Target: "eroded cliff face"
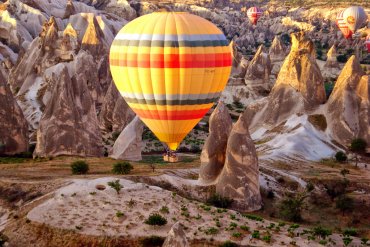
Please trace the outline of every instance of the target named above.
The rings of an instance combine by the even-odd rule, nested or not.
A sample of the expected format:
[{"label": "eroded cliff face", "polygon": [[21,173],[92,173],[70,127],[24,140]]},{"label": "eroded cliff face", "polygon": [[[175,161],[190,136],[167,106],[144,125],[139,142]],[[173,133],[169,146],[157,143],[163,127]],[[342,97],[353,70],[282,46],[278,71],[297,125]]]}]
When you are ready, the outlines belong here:
[{"label": "eroded cliff face", "polygon": [[347,146],[353,138],[363,138],[370,144],[370,124],[369,120],[370,116],[369,105],[370,103],[369,76],[365,75],[356,57],[352,56],[345,65],[337,81],[327,104],[327,111],[330,121],[330,126],[331,134],[335,140],[342,144]]}]

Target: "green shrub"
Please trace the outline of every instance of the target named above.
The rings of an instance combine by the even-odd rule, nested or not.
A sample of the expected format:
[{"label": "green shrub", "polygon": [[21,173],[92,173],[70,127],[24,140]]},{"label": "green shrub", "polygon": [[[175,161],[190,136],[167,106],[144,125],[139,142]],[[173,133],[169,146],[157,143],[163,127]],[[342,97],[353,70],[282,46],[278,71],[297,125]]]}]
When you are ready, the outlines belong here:
[{"label": "green shrub", "polygon": [[162,213],[168,214],[169,212],[169,208],[166,206],[162,206],[160,210],[161,214]]},{"label": "green shrub", "polygon": [[79,175],[83,174],[87,174],[89,170],[89,165],[84,161],[80,160],[72,163],[71,166],[72,174]]},{"label": "green shrub", "polygon": [[262,240],[268,243],[272,242],[271,241],[271,235],[266,235],[264,236],[263,236]]},{"label": "green shrub", "polygon": [[254,238],[259,239],[260,237],[260,232],[257,230],[255,230],[252,234],[252,238]]},{"label": "green shrub", "polygon": [[209,228],[204,231],[206,233],[204,234],[210,235],[214,235],[218,233],[220,231],[218,229],[214,227],[211,227]]},{"label": "green shrub", "polygon": [[112,181],[108,182],[108,185],[115,190],[116,190],[117,194],[119,194],[120,190],[124,187],[120,184],[120,180],[114,180],[116,181]]},{"label": "green shrub", "polygon": [[156,225],[161,226],[167,224],[167,222],[166,218],[165,218],[159,214],[158,213],[154,213],[153,215],[152,213],[144,223],[150,225]]},{"label": "green shrub", "polygon": [[129,174],[133,168],[133,166],[128,162],[117,162],[119,163],[115,163],[113,166],[112,172],[115,174]]},{"label": "green shrub", "polygon": [[219,245],[219,247],[238,247],[238,244],[235,243],[228,240],[228,241],[225,242]]},{"label": "green shrub", "polygon": [[354,206],[353,199],[349,197],[346,195],[341,195],[336,201],[336,208],[340,209],[341,210],[343,214],[348,211],[352,211]]},{"label": "green shrub", "polygon": [[259,216],[250,214],[243,214],[243,217],[256,221],[263,221],[263,218]]},{"label": "green shrub", "polygon": [[165,238],[159,236],[151,235],[151,236],[143,238],[140,242],[143,247],[157,247],[162,246],[165,240]]},{"label": "green shrub", "polygon": [[358,233],[357,229],[353,228],[348,228],[343,231],[343,235],[348,236],[357,236],[358,234]]},{"label": "green shrub", "polygon": [[213,194],[209,199],[208,197],[207,203],[212,205],[216,207],[222,208],[226,208],[230,207],[233,202],[233,200],[222,196],[216,193],[217,194]]},{"label": "green shrub", "polygon": [[325,228],[321,226],[319,226],[314,228],[313,229],[313,234],[316,236],[318,236],[322,238],[322,239],[326,239],[326,237],[330,236],[332,233],[333,232],[329,229]]},{"label": "green shrub", "polygon": [[239,238],[243,235],[239,232],[235,232],[231,235],[236,238]]},{"label": "green shrub", "polygon": [[342,237],[343,243],[346,247],[347,246],[351,243],[353,239],[349,237],[344,237],[343,239]]},{"label": "green shrub", "polygon": [[340,151],[338,151],[335,155],[335,157],[336,161],[340,162],[344,162],[347,161],[347,156],[344,152]]},{"label": "green shrub", "polygon": [[117,211],[116,213],[116,217],[119,218],[123,217],[124,215],[124,213],[120,211]]},{"label": "green shrub", "polygon": [[327,245],[328,242],[325,240],[320,240],[319,243],[321,245],[325,245],[323,246]]},{"label": "green shrub", "polygon": [[280,207],[279,205],[280,211],[280,215],[284,218],[291,221],[298,222],[302,220],[301,214],[302,208],[303,208],[305,199],[308,196],[304,193],[299,193],[293,197],[289,197],[285,198],[280,202]]},{"label": "green shrub", "polygon": [[240,230],[241,229],[245,231],[249,231],[251,229],[247,226],[244,225],[240,226]]}]

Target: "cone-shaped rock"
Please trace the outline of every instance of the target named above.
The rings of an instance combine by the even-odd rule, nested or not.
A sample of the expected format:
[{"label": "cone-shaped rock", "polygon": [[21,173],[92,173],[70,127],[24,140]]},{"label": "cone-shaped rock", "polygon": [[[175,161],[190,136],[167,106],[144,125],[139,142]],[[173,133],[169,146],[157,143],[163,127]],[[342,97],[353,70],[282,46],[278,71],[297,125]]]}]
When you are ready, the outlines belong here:
[{"label": "cone-shaped rock", "polygon": [[186,235],[184,231],[182,226],[181,226],[180,222],[178,222],[174,224],[168,233],[168,235],[162,247],[188,247],[190,246],[187,240]]},{"label": "cone-shaped rock", "polygon": [[13,96],[11,91],[6,82],[5,78],[0,74],[0,136],[0,154],[5,154],[10,155],[18,153],[27,151],[28,147],[28,125],[26,120],[21,110]]},{"label": "cone-shaped rock", "polygon": [[60,72],[59,81],[53,85],[52,94],[41,119],[39,127],[37,131],[37,143],[34,156],[43,157],[51,157],[61,155],[86,156],[102,156],[102,140],[98,125],[96,114],[95,106],[85,83],[69,75],[67,67],[65,67]]},{"label": "cone-shaped rock", "polygon": [[327,54],[327,60],[324,66],[324,68],[335,68],[340,69],[339,64],[337,60],[337,54],[338,56],[335,45],[333,45],[329,50]]},{"label": "cone-shaped rock", "polygon": [[68,0],[66,6],[65,12],[63,18],[64,19],[68,18],[72,15],[76,13],[76,11],[72,0]]},{"label": "cone-shaped rock", "polygon": [[57,25],[53,16],[51,16],[48,22],[44,23],[42,31],[40,34],[40,36],[42,39],[42,47],[47,51],[52,49],[56,47],[56,42],[58,39],[58,30],[59,32]]},{"label": "cone-shaped rock", "polygon": [[232,120],[228,111],[227,107],[220,101],[215,109],[211,115],[209,121],[209,135],[202,150],[201,157],[201,165],[200,169],[199,178],[200,182],[205,183],[211,183],[215,181],[221,172],[224,165],[227,142],[232,126]]},{"label": "cone-shaped rock", "polygon": [[141,120],[136,116],[123,130],[115,142],[113,148],[112,153],[110,156],[111,158],[123,160],[138,161],[142,159],[141,153],[143,145],[142,139],[142,135],[144,126]]},{"label": "cone-shaped rock", "polygon": [[250,91],[254,92],[257,96],[259,95],[266,96],[270,91],[272,87],[270,80],[270,76],[272,67],[269,55],[263,51],[263,46],[261,45],[258,49],[254,57],[247,67],[245,78],[245,82],[250,89]]},{"label": "cone-shaped rock", "polygon": [[236,43],[232,42],[230,45],[232,46],[233,50],[232,56],[233,54],[232,66],[231,77],[239,78],[243,78],[244,77],[246,72],[247,62],[243,57],[241,53],[239,53],[237,47]]},{"label": "cone-shaped rock", "polygon": [[135,115],[135,114],[127,104],[123,97],[119,93],[114,83],[111,83],[110,87],[109,87],[104,99],[100,114],[99,115],[99,120],[101,128],[109,132],[111,131],[116,132],[121,132],[125,126],[126,126],[131,122]]},{"label": "cone-shaped rock", "polygon": [[285,58],[287,54],[287,49],[286,47],[278,36],[275,36],[274,40],[273,41],[269,50],[269,54],[270,56],[271,62],[283,61]]},{"label": "cone-shaped rock", "polygon": [[234,201],[232,206],[240,210],[247,211],[252,211],[260,209],[262,201],[260,193],[258,161],[255,147],[253,141],[250,136],[248,128],[248,121],[243,113],[234,125],[229,136],[227,144],[225,165],[218,179],[216,186],[216,192],[224,197],[232,198]]},{"label": "cone-shaped rock", "polygon": [[102,54],[104,51],[104,44],[103,42],[104,38],[104,34],[99,25],[94,15],[89,15],[88,17],[88,21],[89,23],[84,35],[82,41],[81,49],[89,51],[91,54],[96,55]]},{"label": "cone-shaped rock", "polygon": [[327,104],[328,114],[330,119],[331,131],[333,138],[340,143],[347,146],[353,138],[363,138],[370,144],[370,125],[369,121],[370,115],[370,109],[369,111],[370,103],[369,76],[365,76],[358,60],[354,55],[348,61],[340,74]]}]

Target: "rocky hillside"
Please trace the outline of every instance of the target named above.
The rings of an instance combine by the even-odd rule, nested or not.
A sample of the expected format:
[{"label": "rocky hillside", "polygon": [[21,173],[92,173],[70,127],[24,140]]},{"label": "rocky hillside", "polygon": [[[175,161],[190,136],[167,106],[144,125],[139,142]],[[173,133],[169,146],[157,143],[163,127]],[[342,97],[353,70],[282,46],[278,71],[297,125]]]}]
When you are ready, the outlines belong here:
[{"label": "rocky hillside", "polygon": [[[367,60],[361,41],[350,43],[344,39],[334,23],[337,12],[349,4],[343,1],[338,5],[325,4],[315,7],[320,2],[304,1],[287,1],[283,4],[276,1],[259,2],[265,13],[256,26],[252,25],[246,17],[246,8],[257,3],[240,1],[154,1],[80,0],[8,0],[0,4],[0,77],[4,93],[4,115],[7,121],[2,121],[0,127],[21,133],[18,138],[9,132],[0,135],[1,153],[26,152],[28,144],[36,145],[34,156],[53,156],[62,155],[94,156],[109,155],[118,136],[135,116],[119,94],[112,81],[108,61],[109,48],[117,32],[129,21],[138,16],[164,8],[175,11],[188,11],[212,21],[222,29],[230,41],[234,41],[234,56],[232,76],[222,98],[235,121],[248,105],[247,114],[255,115],[255,120],[251,120],[253,137],[258,141],[263,137],[253,132],[267,124],[272,128],[285,124],[288,119],[296,116],[303,121],[302,115],[323,114],[321,105],[326,102],[326,83],[335,83],[343,65],[335,61],[338,56],[343,63],[354,53],[358,54],[357,63]],[[369,87],[364,76],[359,82],[353,82],[358,89],[353,89],[350,98],[336,86],[325,111],[328,124],[325,134],[329,140],[333,139],[344,145],[354,136],[366,133],[367,120],[359,120],[367,115],[366,91]],[[338,104],[344,108],[354,100],[356,105],[354,116],[358,120],[348,128],[329,121],[337,116],[336,109]],[[199,126],[186,138],[181,149],[199,151],[207,135],[207,128]],[[148,130],[144,129],[144,151],[162,150],[162,146]],[[299,122],[303,133],[307,133],[307,128],[313,128],[316,137],[317,127]],[[341,74],[337,85],[352,84]],[[306,35],[294,36],[290,41],[290,33],[302,30]],[[337,132],[344,128],[347,132],[345,141]],[[290,126],[270,135],[287,133]],[[294,7],[298,2],[305,2],[305,7]],[[15,112],[13,120],[5,112]],[[345,124],[349,115],[340,117]],[[135,141],[138,148],[142,146],[139,139]],[[336,49],[325,54],[334,44]],[[346,68],[344,74],[353,73]],[[327,56],[331,62],[325,63]],[[329,65],[330,73],[326,72]],[[362,71],[361,76],[367,73]]]}]

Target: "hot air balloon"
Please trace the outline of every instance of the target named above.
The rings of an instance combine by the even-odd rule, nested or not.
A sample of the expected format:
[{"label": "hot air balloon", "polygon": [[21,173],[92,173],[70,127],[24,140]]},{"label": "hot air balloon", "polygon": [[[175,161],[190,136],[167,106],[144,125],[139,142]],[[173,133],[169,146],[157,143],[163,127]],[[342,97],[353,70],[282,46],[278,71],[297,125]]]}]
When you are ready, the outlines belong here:
[{"label": "hot air balloon", "polygon": [[369,33],[366,38],[366,39],[365,43],[369,54],[370,52],[370,33]]},{"label": "hot air balloon", "polygon": [[349,29],[347,24],[343,17],[344,9],[337,14],[337,18],[336,22],[338,27],[341,31],[346,39],[350,39],[351,38],[353,33]]},{"label": "hot air balloon", "polygon": [[155,12],[138,18],[125,25],[119,32],[113,41],[110,51],[110,66],[114,82],[120,93],[132,109],[155,135],[172,150],[176,150],[183,139],[209,110],[218,99],[227,83],[231,70],[232,59],[231,50],[223,33],[212,23],[198,16],[182,12]]},{"label": "hot air balloon", "polygon": [[349,29],[352,33],[353,34],[365,23],[367,19],[367,15],[365,11],[362,7],[358,6],[354,6],[347,8],[343,13],[343,18],[347,25]]},{"label": "hot air balloon", "polygon": [[258,20],[262,15],[263,14],[263,10],[257,7],[252,7],[247,10],[247,15],[249,19],[252,23],[252,24],[256,25]]}]

